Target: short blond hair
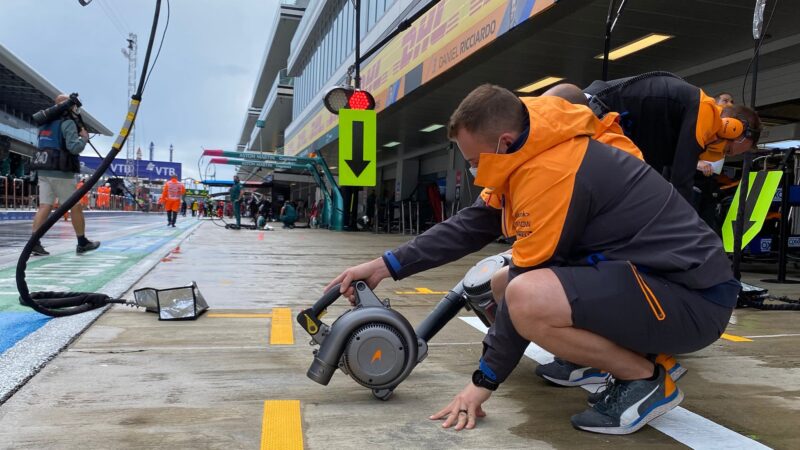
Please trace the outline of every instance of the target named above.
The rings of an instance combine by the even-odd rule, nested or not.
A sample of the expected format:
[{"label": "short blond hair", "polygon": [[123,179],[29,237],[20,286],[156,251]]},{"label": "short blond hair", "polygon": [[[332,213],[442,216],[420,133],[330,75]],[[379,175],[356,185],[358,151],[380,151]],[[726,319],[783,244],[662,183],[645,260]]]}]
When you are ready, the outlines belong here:
[{"label": "short blond hair", "polygon": [[479,136],[487,142],[494,142],[503,132],[523,132],[525,120],[525,108],[520,99],[510,91],[500,86],[489,84],[483,84],[471,92],[459,105],[450,118],[448,126],[448,138],[453,140],[462,129]]}]

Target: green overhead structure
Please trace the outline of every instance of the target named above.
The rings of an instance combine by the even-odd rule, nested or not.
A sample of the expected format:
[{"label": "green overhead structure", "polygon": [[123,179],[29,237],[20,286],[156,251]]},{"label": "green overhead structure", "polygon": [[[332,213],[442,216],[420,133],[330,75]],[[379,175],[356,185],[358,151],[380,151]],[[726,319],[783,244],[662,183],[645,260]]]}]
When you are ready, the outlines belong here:
[{"label": "green overhead structure", "polygon": [[[213,156],[210,163],[274,169],[280,169],[312,173],[311,174],[322,191],[324,196],[324,206],[322,214],[322,224],[332,230],[342,231],[344,222],[344,210],[343,199],[338,185],[323,158],[319,157],[301,157],[263,153],[216,150],[204,150],[203,156]],[[327,185],[320,176],[320,170],[323,174]]]}]

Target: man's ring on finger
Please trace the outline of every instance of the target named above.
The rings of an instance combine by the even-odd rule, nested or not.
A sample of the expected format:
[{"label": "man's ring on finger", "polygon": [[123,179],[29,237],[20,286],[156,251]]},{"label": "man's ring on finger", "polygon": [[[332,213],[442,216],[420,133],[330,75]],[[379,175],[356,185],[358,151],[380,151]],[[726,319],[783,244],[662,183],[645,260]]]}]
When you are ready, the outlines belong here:
[{"label": "man's ring on finger", "polygon": [[465,409],[460,409],[459,412],[459,414],[468,414],[468,411]]}]

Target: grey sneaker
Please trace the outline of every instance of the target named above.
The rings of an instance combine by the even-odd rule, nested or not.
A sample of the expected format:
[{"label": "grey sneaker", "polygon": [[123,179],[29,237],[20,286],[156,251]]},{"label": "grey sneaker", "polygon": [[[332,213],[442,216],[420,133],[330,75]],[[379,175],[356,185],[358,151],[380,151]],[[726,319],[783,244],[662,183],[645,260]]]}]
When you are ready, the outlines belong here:
[{"label": "grey sneaker", "polygon": [[683,394],[661,365],[655,365],[658,372],[656,380],[615,381],[610,387],[604,397],[590,409],[571,417],[571,424],[577,429],[598,433],[619,435],[632,433],[640,429],[649,422],[676,407],[683,399]]},{"label": "grey sneaker", "polygon": [[31,253],[31,255],[36,256],[43,256],[50,255],[50,253],[44,249],[44,247],[39,243],[38,243],[33,246]]},{"label": "grey sneaker", "polygon": [[569,387],[585,385],[586,384],[604,384],[609,377],[608,373],[595,368],[580,366],[556,357],[553,362],[546,364],[537,366],[535,374],[557,385]]},{"label": "grey sneaker", "polygon": [[101,245],[100,241],[89,241],[87,244],[83,245],[77,245],[76,249],[76,253],[78,254],[82,254],[97,249]]}]

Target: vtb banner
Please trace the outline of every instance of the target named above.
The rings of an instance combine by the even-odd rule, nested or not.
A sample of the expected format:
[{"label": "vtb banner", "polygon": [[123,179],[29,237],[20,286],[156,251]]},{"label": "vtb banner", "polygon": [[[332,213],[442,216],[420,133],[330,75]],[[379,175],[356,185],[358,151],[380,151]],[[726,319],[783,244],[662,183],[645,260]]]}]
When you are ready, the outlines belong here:
[{"label": "vtb banner", "polygon": [[[754,173],[750,173],[748,191],[745,201],[745,207],[742,243],[742,249],[760,232],[769,209],[780,183],[782,171],[760,171]],[[741,194],[741,185],[739,185],[722,227],[722,235],[725,252],[733,252],[734,246],[734,237],[733,232]]]},{"label": "vtb banner", "polygon": [[[147,179],[168,179],[174,176],[182,180],[181,171],[181,163],[168,162],[162,161],[135,160],[133,165],[127,166],[125,159],[115,159],[111,164],[104,176],[111,177],[117,176],[124,177],[135,177]],[[96,170],[102,161],[99,157],[79,156],[81,170],[85,169]]]}]

